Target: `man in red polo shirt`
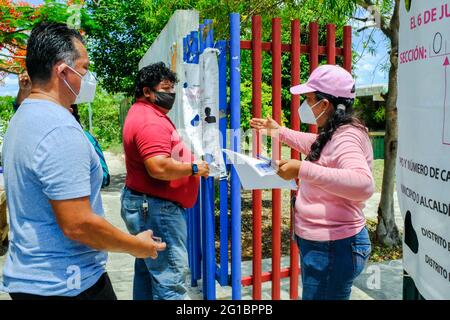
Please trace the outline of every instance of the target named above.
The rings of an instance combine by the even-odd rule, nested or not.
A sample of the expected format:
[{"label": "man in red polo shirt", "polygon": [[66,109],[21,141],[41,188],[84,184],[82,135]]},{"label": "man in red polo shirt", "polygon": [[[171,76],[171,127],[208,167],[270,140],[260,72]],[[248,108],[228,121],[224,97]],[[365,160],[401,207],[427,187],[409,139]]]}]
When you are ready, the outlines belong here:
[{"label": "man in red polo shirt", "polygon": [[175,100],[174,86],[177,81],[176,75],[161,62],[147,66],[140,70],[137,77],[135,93],[136,101],[129,111],[123,128],[123,141],[127,172],[125,185],[121,197],[122,207],[121,214],[130,233],[136,234],[143,230],[150,229],[167,244],[167,249],[159,254],[158,260],[136,259],[133,294],[134,300],[169,299],[181,300],[186,297],[185,279],[188,268],[186,247],[187,243],[186,208],[192,208],[197,198],[200,176],[208,177],[209,171],[207,163],[202,161],[196,161],[190,150],[184,145],[173,123],[166,114],[171,110]]}]

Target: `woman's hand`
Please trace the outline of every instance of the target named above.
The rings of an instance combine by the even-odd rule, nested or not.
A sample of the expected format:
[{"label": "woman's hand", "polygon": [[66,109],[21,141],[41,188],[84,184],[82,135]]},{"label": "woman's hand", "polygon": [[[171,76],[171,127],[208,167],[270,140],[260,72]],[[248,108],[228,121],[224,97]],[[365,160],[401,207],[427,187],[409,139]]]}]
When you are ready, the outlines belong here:
[{"label": "woman's hand", "polygon": [[273,136],[276,131],[282,127],[275,121],[275,120],[270,117],[265,118],[267,119],[255,118],[254,118],[250,120],[250,124],[251,128],[262,131],[262,133],[266,135]]},{"label": "woman's hand", "polygon": [[294,179],[298,177],[301,166],[301,161],[297,160],[288,160],[290,161],[283,160],[279,160],[275,162],[277,163],[278,169],[277,174],[282,178],[285,180],[290,180]]}]

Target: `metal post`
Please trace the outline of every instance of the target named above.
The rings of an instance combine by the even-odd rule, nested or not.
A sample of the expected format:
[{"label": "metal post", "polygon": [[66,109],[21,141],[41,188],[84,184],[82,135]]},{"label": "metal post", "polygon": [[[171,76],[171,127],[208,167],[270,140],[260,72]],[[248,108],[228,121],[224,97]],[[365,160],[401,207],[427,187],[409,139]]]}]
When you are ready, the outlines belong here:
[{"label": "metal post", "polygon": [[[280,299],[280,282],[281,276],[280,272],[281,262],[281,189],[274,189],[272,192],[272,297],[275,301]],[[272,89],[273,111],[273,119],[279,123],[281,123],[281,58],[282,54],[281,31],[281,18],[272,18]],[[272,138],[272,156],[273,160],[280,160],[281,148],[278,138]]]},{"label": "metal post", "polygon": [[[229,284],[228,277],[228,234],[229,230],[228,213],[228,182],[226,178],[219,181],[220,203],[220,264],[219,281],[220,285],[224,286]],[[227,144],[226,134],[227,130],[227,80],[226,76],[227,70],[227,41],[221,40],[216,43],[216,48],[220,49],[219,62],[219,106],[220,114],[219,127],[221,135],[222,148],[226,148]],[[225,164],[226,162],[226,157],[223,153]]]},{"label": "metal post", "polygon": [[[202,234],[204,235],[203,249],[204,267],[205,269],[203,281],[207,290],[204,291],[204,297],[208,300],[213,300],[216,298],[215,281],[216,268],[215,255],[215,241],[214,212],[215,214],[214,205],[214,178],[211,177],[206,179],[202,178],[202,191],[203,198],[202,202],[203,226],[204,226]],[[213,45],[213,31],[210,25],[208,29],[209,20],[205,20],[203,27],[200,44],[203,50]],[[203,31],[208,30],[208,34],[204,37]]]},{"label": "metal post", "polygon": [[93,122],[92,120],[93,116],[92,107],[92,103],[89,103],[88,106],[89,122],[89,130],[90,134],[93,134]]},{"label": "metal post", "polygon": [[[300,22],[298,19],[291,22],[291,87],[300,84],[301,39],[300,36]],[[291,205],[291,229],[290,252],[290,299],[298,299],[298,284],[299,262],[299,251],[296,242],[293,238],[295,234],[294,225],[295,217],[295,213]],[[291,129],[299,131],[300,129],[300,121],[298,113],[298,109],[300,105],[300,95],[291,95]],[[300,155],[298,151],[291,149],[291,159],[300,159]],[[295,196],[297,192],[293,191],[291,194],[291,198]]]},{"label": "metal post", "polygon": [[[309,35],[310,57],[310,73],[311,73],[318,67],[319,63],[319,32],[318,23],[316,22],[311,22],[309,25]],[[313,133],[317,133],[318,129],[316,125],[309,125],[309,131]]]},{"label": "metal post", "polygon": [[336,46],[335,44],[336,40],[336,36],[335,34],[336,30],[336,26],[333,24],[327,24],[327,63],[330,64],[335,65],[336,63]]},{"label": "metal post", "polygon": [[[231,147],[233,151],[240,152],[240,16],[237,12],[230,15],[230,98],[231,120],[231,128],[232,134]],[[232,250],[231,265],[231,275],[232,299],[237,300],[241,299],[241,197],[240,182],[236,170],[232,167],[231,178],[231,246]]]},{"label": "metal post", "polygon": [[[252,195],[253,225],[253,257],[252,261],[253,265],[253,300],[261,300],[262,296],[262,283],[261,279],[262,273],[262,190],[254,190]],[[261,16],[254,16],[252,19],[252,96],[253,108],[252,112],[254,117],[258,118],[262,118],[262,90],[261,86],[262,78],[262,27]],[[259,133],[255,130],[253,130],[253,146],[252,148],[254,157],[261,152],[260,139]]]},{"label": "metal post", "polygon": [[343,41],[344,69],[345,69],[351,73],[352,71],[352,30],[351,26],[344,26],[344,33],[343,37],[344,37]]}]

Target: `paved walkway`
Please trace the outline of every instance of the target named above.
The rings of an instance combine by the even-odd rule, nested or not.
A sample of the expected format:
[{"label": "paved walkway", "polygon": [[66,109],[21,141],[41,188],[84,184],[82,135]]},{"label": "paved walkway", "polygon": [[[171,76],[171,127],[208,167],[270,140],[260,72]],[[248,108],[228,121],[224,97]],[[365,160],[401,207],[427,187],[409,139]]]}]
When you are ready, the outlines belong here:
[{"label": "paved walkway", "polygon": [[[393,262],[383,264],[369,265],[366,269],[356,280],[353,287],[351,299],[356,300],[387,299],[401,299],[402,277],[402,270],[401,261],[391,261]],[[117,227],[125,231],[126,228],[120,216],[120,192],[125,176],[125,172],[123,160],[120,156],[114,156],[109,153],[105,153],[112,177],[112,185],[102,192],[102,196],[107,220]],[[110,253],[107,266],[107,270],[111,278],[114,288],[119,299],[132,299],[132,285],[134,258],[130,255],[115,253]],[[217,284],[217,299],[231,299],[231,287],[226,287],[222,288]],[[281,299],[289,299],[289,279],[283,279],[281,285]],[[190,299],[202,299],[201,284],[200,280],[197,288],[190,288],[189,295]],[[376,207],[378,204],[377,195],[373,195],[375,196],[369,200],[365,212],[376,212]],[[263,299],[271,299],[271,287],[269,282],[263,285]],[[242,263],[242,276],[251,275],[251,261]],[[246,287],[242,289],[242,299],[251,299],[251,287]],[[263,260],[263,271],[270,271],[270,260]],[[282,266],[289,266],[289,257],[283,257],[282,262]],[[0,300],[9,300],[9,295],[0,292]],[[2,271],[5,257],[0,257],[0,279]],[[301,283],[299,286],[299,292],[301,295]],[[399,222],[399,227],[403,224]]]}]

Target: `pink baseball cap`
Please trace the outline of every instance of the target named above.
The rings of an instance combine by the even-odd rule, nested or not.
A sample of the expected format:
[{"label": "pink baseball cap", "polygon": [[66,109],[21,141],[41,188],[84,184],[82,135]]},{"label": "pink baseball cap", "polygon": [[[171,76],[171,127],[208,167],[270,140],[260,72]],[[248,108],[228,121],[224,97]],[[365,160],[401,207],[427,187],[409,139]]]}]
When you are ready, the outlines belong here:
[{"label": "pink baseball cap", "polygon": [[341,67],[336,65],[322,65],[315,69],[311,74],[308,80],[305,84],[298,85],[290,88],[290,92],[295,95],[300,95],[317,91],[337,97],[346,98],[355,98],[355,82],[352,76],[348,71]]}]

